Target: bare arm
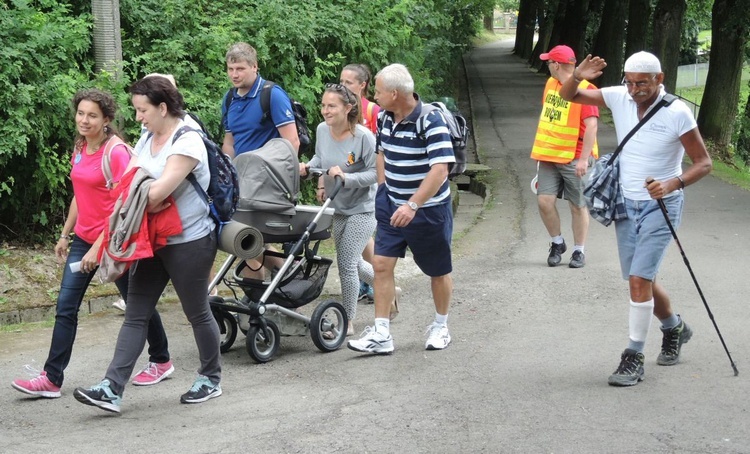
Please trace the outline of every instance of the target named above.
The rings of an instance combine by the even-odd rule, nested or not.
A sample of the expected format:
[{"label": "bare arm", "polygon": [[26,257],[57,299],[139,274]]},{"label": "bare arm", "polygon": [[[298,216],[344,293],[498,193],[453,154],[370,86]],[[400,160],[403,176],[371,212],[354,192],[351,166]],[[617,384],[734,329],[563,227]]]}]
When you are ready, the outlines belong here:
[{"label": "bare arm", "polygon": [[61,233],[61,237],[56,244],[54,248],[55,254],[59,262],[61,263],[67,259],[69,240],[63,237],[68,237],[73,231],[77,218],[78,213],[76,200],[74,196],[70,204],[69,211]]},{"label": "bare arm", "polygon": [[289,141],[293,147],[296,152],[299,150],[299,146],[300,144],[296,124],[292,122],[277,128],[281,137]]},{"label": "bare arm", "polygon": [[[436,194],[449,174],[448,164],[444,163],[432,165],[426,176],[413,196],[408,200],[416,203],[420,207],[429,199]],[[399,207],[394,213],[391,218],[391,225],[395,227],[403,227],[407,225],[412,221],[417,213],[405,204]]]},{"label": "bare arm", "polygon": [[104,236],[104,231],[103,229],[87,253],[81,258],[80,268],[82,272],[89,272],[99,265],[97,259],[99,250],[103,242]]},{"label": "bare arm", "polygon": [[447,163],[441,163],[432,166],[416,192],[409,200],[415,202],[420,206],[436,194],[448,176],[449,172]]},{"label": "bare arm", "polygon": [[583,119],[583,121],[586,127],[583,138],[583,144],[580,156],[576,165],[576,175],[580,178],[584,176],[587,172],[588,166],[588,160],[591,155],[598,131],[598,118],[594,116]]},{"label": "bare arm", "polygon": [[670,193],[682,187],[683,181],[685,186],[695,183],[709,173],[712,168],[712,160],[707,150],[697,127],[680,136],[680,140],[687,154],[691,161],[691,164],[681,176],[682,183],[679,178],[675,178],[665,181],[653,181],[647,184],[647,188],[651,197],[657,199],[661,198]]},{"label": "bare arm", "polygon": [[588,55],[573,72],[573,75],[565,81],[560,89],[560,95],[566,100],[581,104],[594,105],[600,107],[605,107],[604,99],[600,90],[579,89],[580,82],[585,79],[590,80],[595,79],[601,75],[603,70],[606,66],[606,62],[599,57],[592,57]]},{"label": "bare arm", "polygon": [[163,202],[168,197],[196,166],[199,162],[197,159],[183,155],[175,154],[168,158],[162,175],[151,184],[148,195],[149,201],[148,208],[149,212],[159,211],[167,207]]},{"label": "bare arm", "polygon": [[234,141],[233,134],[229,132],[226,132],[224,138],[222,146],[222,151],[233,160],[235,157]]}]

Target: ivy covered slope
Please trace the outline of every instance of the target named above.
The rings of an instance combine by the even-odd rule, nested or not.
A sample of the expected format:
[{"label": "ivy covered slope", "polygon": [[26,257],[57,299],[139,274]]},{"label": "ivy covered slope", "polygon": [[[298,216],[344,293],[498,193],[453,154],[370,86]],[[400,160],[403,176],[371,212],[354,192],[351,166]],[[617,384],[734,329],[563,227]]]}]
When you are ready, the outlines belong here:
[{"label": "ivy covered slope", "polygon": [[123,60],[120,80],[94,72],[91,3],[78,0],[0,0],[0,127],[0,242],[48,242],[64,219],[70,199],[69,158],[75,129],[70,101],[76,89],[93,86],[113,91],[119,102],[122,128],[132,143],[139,129],[128,101],[126,86],[149,72],[174,73],[189,110],[199,114],[215,136],[220,132],[220,100],[229,86],[225,72],[224,55],[231,42],[247,41],[258,50],[260,71],[265,78],[276,81],[308,109],[312,131],[320,118],[317,107],[324,83],[338,80],[340,69],[349,62],[367,63],[374,72],[392,62],[404,63],[412,70],[419,92],[428,97],[452,92],[453,78],[460,56],[476,33],[484,10],[490,11],[495,1],[445,0],[308,0],[300,3],[283,0],[120,0]]}]

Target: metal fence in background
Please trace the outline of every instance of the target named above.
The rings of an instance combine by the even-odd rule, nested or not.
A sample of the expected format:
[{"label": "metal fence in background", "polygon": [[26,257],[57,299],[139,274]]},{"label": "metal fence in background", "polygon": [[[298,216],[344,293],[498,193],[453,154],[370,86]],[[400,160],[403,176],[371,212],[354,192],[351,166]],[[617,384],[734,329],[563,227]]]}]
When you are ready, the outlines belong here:
[{"label": "metal fence in background", "polygon": [[679,88],[685,88],[705,85],[708,71],[708,63],[698,63],[700,64],[683,65],[678,67],[676,87]]}]

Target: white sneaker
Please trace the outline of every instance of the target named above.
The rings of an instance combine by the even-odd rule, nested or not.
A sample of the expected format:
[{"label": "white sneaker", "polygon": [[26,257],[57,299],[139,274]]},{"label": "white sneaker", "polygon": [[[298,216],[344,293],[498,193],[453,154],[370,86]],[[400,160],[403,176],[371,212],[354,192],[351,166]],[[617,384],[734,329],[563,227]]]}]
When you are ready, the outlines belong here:
[{"label": "white sneaker", "polygon": [[111,304],[113,307],[120,310],[124,312],[126,309],[126,304],[123,299],[120,299]]},{"label": "white sneaker", "polygon": [[348,341],[347,345],[349,349],[360,352],[382,354],[391,354],[394,350],[393,340],[391,335],[386,336],[379,332],[373,327],[367,326],[364,331],[361,338],[357,340],[352,340]]},{"label": "white sneaker", "polygon": [[446,348],[451,343],[451,337],[447,326],[433,322],[427,329],[425,333],[429,335],[428,336],[425,346],[426,350],[441,350]]}]

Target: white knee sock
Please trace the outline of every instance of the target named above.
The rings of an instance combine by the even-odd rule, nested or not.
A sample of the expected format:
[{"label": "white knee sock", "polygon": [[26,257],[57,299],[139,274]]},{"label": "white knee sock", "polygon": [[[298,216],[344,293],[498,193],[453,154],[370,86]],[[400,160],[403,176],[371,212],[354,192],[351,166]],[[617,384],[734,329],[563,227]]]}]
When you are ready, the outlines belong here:
[{"label": "white knee sock", "polygon": [[654,302],[653,297],[651,300],[640,303],[630,301],[629,322],[629,333],[630,343],[628,348],[638,351],[642,351],[645,344],[653,315]]}]

